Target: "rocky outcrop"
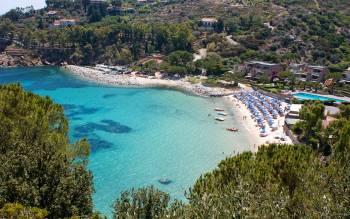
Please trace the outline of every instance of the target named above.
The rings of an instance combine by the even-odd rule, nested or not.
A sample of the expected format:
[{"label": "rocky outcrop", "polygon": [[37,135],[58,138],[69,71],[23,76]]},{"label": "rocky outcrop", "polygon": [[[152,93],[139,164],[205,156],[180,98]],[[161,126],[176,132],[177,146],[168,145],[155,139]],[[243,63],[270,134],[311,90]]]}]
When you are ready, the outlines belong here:
[{"label": "rocky outcrop", "polygon": [[25,67],[38,66],[44,65],[44,63],[38,58],[36,58],[30,55],[15,56],[9,55],[5,53],[1,53],[0,56],[0,67],[17,67],[21,66]]}]

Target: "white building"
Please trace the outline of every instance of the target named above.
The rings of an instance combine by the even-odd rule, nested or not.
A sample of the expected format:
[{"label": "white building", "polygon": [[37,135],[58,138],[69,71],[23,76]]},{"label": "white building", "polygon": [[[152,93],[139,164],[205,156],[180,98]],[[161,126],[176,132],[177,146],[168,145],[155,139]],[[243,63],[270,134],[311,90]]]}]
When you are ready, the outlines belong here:
[{"label": "white building", "polygon": [[50,17],[53,17],[57,15],[57,11],[53,10],[51,10],[47,12],[46,15]]},{"label": "white building", "polygon": [[75,26],[76,24],[76,20],[74,19],[61,19],[59,20],[55,20],[53,24],[53,27],[56,28],[62,28],[70,26]]},{"label": "white building", "polygon": [[212,28],[217,24],[218,20],[214,18],[203,18],[202,17],[201,22],[202,27],[207,28]]}]

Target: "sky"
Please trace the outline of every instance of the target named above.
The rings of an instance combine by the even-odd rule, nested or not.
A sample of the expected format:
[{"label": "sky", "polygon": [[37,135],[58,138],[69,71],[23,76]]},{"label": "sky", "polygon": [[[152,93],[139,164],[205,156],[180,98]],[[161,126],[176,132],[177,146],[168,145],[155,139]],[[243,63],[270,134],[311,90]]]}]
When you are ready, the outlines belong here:
[{"label": "sky", "polygon": [[11,9],[18,7],[24,7],[33,5],[35,9],[43,8],[45,5],[45,0],[0,0],[0,15],[5,13]]}]

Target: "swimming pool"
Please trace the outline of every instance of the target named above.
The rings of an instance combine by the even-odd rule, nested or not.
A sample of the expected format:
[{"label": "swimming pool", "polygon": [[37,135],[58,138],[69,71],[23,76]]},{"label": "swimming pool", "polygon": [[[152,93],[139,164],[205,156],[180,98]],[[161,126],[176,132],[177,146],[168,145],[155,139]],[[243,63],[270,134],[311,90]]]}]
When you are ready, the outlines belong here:
[{"label": "swimming pool", "polygon": [[339,99],[327,97],[326,96],[322,96],[314,94],[307,93],[301,92],[299,93],[297,93],[293,95],[295,98],[305,100],[312,100],[329,101],[341,102],[345,102],[347,101]]}]

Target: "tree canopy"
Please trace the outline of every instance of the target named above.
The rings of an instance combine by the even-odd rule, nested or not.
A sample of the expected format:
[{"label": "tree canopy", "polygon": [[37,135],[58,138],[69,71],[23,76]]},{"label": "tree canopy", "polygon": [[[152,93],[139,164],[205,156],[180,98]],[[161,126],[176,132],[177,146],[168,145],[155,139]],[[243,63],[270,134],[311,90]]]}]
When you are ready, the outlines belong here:
[{"label": "tree canopy", "polygon": [[296,124],[293,128],[295,132],[295,133],[299,134],[300,138],[310,144],[315,148],[317,148],[320,143],[321,131],[322,127],[322,123],[324,116],[324,112],[325,108],[323,104],[321,102],[317,102],[315,103],[308,103],[304,106],[302,108],[300,112],[300,117],[301,121]]},{"label": "tree canopy", "polygon": [[[257,154],[247,152],[234,157],[228,158],[220,163],[217,169],[199,178],[187,195],[190,204],[187,204],[177,201],[166,205],[168,197],[159,191],[147,188],[131,193],[123,193],[121,198],[115,204],[115,218],[124,218],[126,214],[132,218],[161,218],[165,217],[174,218],[260,218],[264,217],[271,218],[298,218],[345,217],[349,215],[349,189],[346,183],[349,178],[349,171],[343,168],[341,174],[336,170],[342,166],[335,162],[328,166],[323,166],[319,159],[316,152],[304,145],[277,145],[273,144],[261,148]],[[140,212],[152,212],[152,217],[141,217]],[[343,178],[338,177],[343,173]],[[156,212],[152,209],[157,208]]]},{"label": "tree canopy", "polygon": [[[85,139],[70,145],[68,137],[68,124],[63,112],[62,106],[55,104],[47,97],[42,97],[26,92],[18,85],[0,85],[0,119],[2,123],[0,131],[0,206],[6,207],[6,203],[19,203],[27,208],[38,208],[48,212],[47,218],[64,218],[74,216],[87,216],[92,215],[92,174],[86,169],[89,147]],[[7,212],[3,208],[2,213]]]}]

